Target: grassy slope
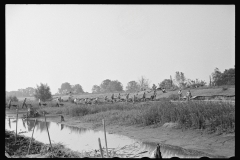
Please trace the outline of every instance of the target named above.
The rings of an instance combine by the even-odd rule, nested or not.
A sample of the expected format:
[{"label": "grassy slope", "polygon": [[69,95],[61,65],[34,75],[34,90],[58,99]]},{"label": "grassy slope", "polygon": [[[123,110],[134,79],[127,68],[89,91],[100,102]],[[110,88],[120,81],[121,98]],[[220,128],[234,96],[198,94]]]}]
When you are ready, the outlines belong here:
[{"label": "grassy slope", "polygon": [[[192,96],[197,96],[195,95],[202,96],[221,95],[235,95],[235,87],[230,87],[226,90],[223,90],[222,87],[218,87],[220,88],[204,88],[190,89]],[[108,96],[109,99],[112,94],[113,93],[107,93],[105,94],[95,94],[77,95],[73,95],[74,98],[86,98],[99,97],[103,98],[106,96]],[[167,89],[167,93],[162,93],[162,91],[157,91],[157,98],[168,97],[172,94],[177,94],[178,92],[178,90],[172,91],[168,91]],[[150,97],[153,93],[154,92],[147,93],[146,91],[146,97]],[[143,91],[142,91],[138,93],[138,97],[141,97],[143,93]],[[182,90],[183,95],[185,96],[187,91],[188,90]],[[70,96],[60,96],[64,99],[66,99]],[[129,97],[133,97],[134,94],[137,94],[135,93],[131,93]],[[119,94],[118,93],[114,93],[115,97]],[[121,93],[121,95],[125,95],[125,93]],[[124,97],[125,99],[125,96],[121,96]]]},{"label": "grassy slope", "polygon": [[[224,87],[208,88],[204,88],[190,89],[192,96],[202,96],[221,95],[235,95],[235,86],[231,86],[226,90],[221,89]],[[77,95],[73,95],[73,98],[91,98],[95,97],[104,98],[106,95],[109,99],[112,94],[113,93],[106,93],[102,94],[91,94]],[[169,97],[172,94],[177,94],[178,90],[172,91],[168,91],[167,89],[167,93],[162,93],[162,91],[157,91],[157,98]],[[27,98],[27,102],[35,101],[34,97],[26,97]],[[60,97],[65,100],[68,99],[69,95],[64,95]],[[146,97],[150,97],[153,93],[154,92],[147,93],[146,91]],[[142,96],[143,92],[144,91],[142,91],[138,93],[138,97],[140,98]],[[23,101],[25,97],[19,97],[18,96],[19,101]],[[188,90],[182,90],[183,95],[185,96],[187,91]],[[130,93],[130,98],[137,93]],[[124,97],[125,99],[125,93],[121,93],[123,99]],[[114,93],[115,97],[119,94],[118,93]],[[57,97],[59,97],[60,96],[53,96],[53,99]],[[14,105],[14,102],[13,103]]]}]

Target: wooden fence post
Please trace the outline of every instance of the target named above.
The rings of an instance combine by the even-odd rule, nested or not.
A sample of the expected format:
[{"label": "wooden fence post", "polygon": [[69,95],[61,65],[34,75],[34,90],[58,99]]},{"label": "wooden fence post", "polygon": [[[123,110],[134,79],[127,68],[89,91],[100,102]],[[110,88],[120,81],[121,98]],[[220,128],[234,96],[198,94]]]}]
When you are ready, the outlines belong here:
[{"label": "wooden fence post", "polygon": [[47,130],[49,141],[52,149],[52,147],[51,141],[50,137],[47,124],[46,119],[45,112],[43,112],[44,114],[45,119],[45,123]]},{"label": "wooden fence post", "polygon": [[36,123],[37,118],[36,120],[35,118],[34,126],[31,139],[30,142],[27,154],[28,156],[30,148],[32,142],[34,131]]},{"label": "wooden fence post", "polygon": [[17,105],[16,114],[16,129],[15,140],[15,144],[17,140],[17,131],[18,117],[18,107]]},{"label": "wooden fence post", "polygon": [[99,146],[100,152],[103,159],[103,154],[101,144],[100,138],[98,138]]},{"label": "wooden fence post", "polygon": [[109,157],[108,152],[107,142],[106,133],[105,124],[105,120],[103,118],[102,122],[103,120],[103,125],[105,138],[105,142],[107,155],[107,159]]}]

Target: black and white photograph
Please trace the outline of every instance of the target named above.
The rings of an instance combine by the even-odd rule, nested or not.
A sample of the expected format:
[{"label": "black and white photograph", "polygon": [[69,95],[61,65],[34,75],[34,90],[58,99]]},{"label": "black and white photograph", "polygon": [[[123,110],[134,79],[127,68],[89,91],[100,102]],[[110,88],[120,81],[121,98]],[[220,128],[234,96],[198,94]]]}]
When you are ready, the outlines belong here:
[{"label": "black and white photograph", "polygon": [[235,4],[5,4],[5,157],[10,158],[140,158],[230,158],[235,157],[235,32]]}]

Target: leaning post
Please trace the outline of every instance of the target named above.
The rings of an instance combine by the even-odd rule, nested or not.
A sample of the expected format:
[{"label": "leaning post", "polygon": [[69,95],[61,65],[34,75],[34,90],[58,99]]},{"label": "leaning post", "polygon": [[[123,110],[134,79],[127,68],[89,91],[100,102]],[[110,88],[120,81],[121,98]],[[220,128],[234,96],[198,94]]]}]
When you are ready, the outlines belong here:
[{"label": "leaning post", "polygon": [[31,139],[30,142],[27,154],[28,156],[30,148],[32,142],[34,131],[36,123],[37,118],[36,120],[35,118],[34,126]]},{"label": "leaning post", "polygon": [[98,138],[99,146],[100,152],[103,159],[103,154],[101,144],[100,138]]},{"label": "leaning post", "polygon": [[51,141],[50,137],[47,124],[46,119],[45,112],[43,112],[45,119],[45,123],[47,130],[49,141],[52,149],[52,147]]},{"label": "leaning post", "polygon": [[16,127],[15,140],[15,144],[17,140],[17,132],[18,118],[18,106],[17,104],[16,115]]},{"label": "leaning post", "polygon": [[107,155],[107,159],[109,157],[108,152],[107,142],[106,133],[105,124],[105,120],[103,118],[102,122],[103,121],[104,134],[105,138],[105,142]]}]

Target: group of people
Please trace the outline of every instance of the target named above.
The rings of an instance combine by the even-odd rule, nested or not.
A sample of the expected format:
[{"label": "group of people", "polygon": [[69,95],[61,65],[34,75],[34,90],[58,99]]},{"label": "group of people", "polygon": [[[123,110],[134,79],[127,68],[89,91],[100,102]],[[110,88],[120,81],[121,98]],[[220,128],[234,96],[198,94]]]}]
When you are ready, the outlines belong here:
[{"label": "group of people", "polygon": [[[114,96],[114,92],[111,96],[109,100],[107,96],[105,96],[104,101],[107,102],[115,102],[119,101],[124,102],[132,102],[134,103],[138,101],[142,101],[145,102],[148,98],[146,98],[146,93],[145,90],[141,98],[138,98],[138,92],[135,96],[135,93],[132,98],[129,98],[129,94],[128,92],[125,96],[125,100],[124,98],[121,98],[121,94],[119,93],[117,97]],[[81,100],[85,101],[82,103],[87,104],[99,104],[99,97],[95,97],[97,98],[85,98],[79,99],[81,98],[75,98],[73,101],[76,105],[80,103],[78,102]],[[157,89],[155,89],[151,91],[147,93],[149,93],[153,91],[153,94],[150,96],[150,100],[156,100],[157,93]],[[188,101],[190,100],[192,96],[190,90],[188,90],[186,94],[186,97]],[[56,102],[57,100],[56,106],[59,107],[61,105],[60,102],[64,101],[60,98],[62,97],[57,97]],[[179,100],[182,100],[183,96],[181,88],[178,92]],[[40,98],[39,101],[39,106],[43,105],[42,104]],[[165,89],[161,91],[165,92]]]},{"label": "group of people", "polygon": [[[186,94],[186,97],[188,101],[191,99],[192,95],[189,89]],[[182,93],[181,88],[178,92],[179,100],[181,100],[183,96],[182,97]]]}]

